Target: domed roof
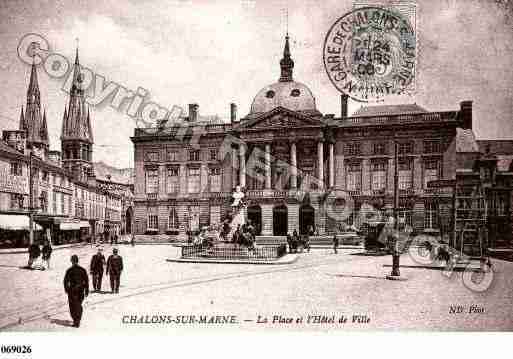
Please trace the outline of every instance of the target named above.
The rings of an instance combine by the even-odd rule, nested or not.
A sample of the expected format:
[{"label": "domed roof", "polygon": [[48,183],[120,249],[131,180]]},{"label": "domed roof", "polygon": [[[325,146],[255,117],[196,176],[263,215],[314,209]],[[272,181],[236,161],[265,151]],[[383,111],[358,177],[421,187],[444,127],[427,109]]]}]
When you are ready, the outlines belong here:
[{"label": "domed roof", "polygon": [[299,82],[293,81],[293,74],[294,62],[290,56],[289,37],[287,33],[284,50],[283,57],[280,61],[281,75],[278,82],[269,85],[260,90],[255,97],[251,106],[250,114],[262,113],[270,111],[277,107],[283,107],[293,111],[316,111],[315,99],[309,88],[305,85]]},{"label": "domed roof", "polygon": [[259,113],[271,111],[273,109],[280,106],[295,111],[301,111],[316,110],[315,99],[309,88],[304,84],[294,81],[289,81],[285,82],[277,82],[265,87],[259,91],[255,97],[251,106],[251,113]]}]

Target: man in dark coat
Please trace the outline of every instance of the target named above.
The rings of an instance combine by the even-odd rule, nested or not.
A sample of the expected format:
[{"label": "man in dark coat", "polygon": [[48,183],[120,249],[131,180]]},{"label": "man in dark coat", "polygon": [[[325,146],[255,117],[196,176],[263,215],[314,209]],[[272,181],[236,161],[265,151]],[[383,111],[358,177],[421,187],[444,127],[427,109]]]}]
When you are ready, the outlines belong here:
[{"label": "man in dark coat", "polygon": [[71,255],[71,261],[72,265],[66,272],[64,279],[64,289],[68,296],[70,314],[73,320],[73,326],[79,328],[83,310],[82,305],[83,299],[89,295],[89,281],[87,273],[85,269],[78,265],[78,255]]},{"label": "man in dark coat", "polygon": [[333,245],[334,253],[337,254],[337,250],[339,245],[339,240],[336,234],[334,234],[333,239]]},{"label": "man in dark coat", "polygon": [[123,264],[122,257],[118,255],[118,248],[113,248],[113,254],[109,256],[107,262],[107,266],[106,273],[110,278],[110,282],[112,293],[119,293],[120,280],[120,276],[123,269]]},{"label": "man in dark coat", "polygon": [[29,258],[27,267],[31,269],[34,262],[41,254],[40,245],[35,242],[29,246]]},{"label": "man in dark coat", "polygon": [[106,261],[101,248],[98,248],[98,252],[92,257],[90,265],[90,272],[92,276],[93,280],[93,287],[94,291],[99,292],[101,291],[102,279],[105,265]]},{"label": "man in dark coat", "polygon": [[53,252],[50,242],[47,240],[46,239],[43,247],[42,250],[42,258],[44,262],[46,262],[47,269],[50,269],[50,261],[52,250]]},{"label": "man in dark coat", "polygon": [[292,241],[293,241],[292,237],[290,233],[287,233],[286,240],[287,240],[288,250],[289,253],[292,253],[292,248],[293,246]]},{"label": "man in dark coat", "polygon": [[241,228],[239,223],[236,229],[233,234],[232,241],[236,244],[240,244]]}]

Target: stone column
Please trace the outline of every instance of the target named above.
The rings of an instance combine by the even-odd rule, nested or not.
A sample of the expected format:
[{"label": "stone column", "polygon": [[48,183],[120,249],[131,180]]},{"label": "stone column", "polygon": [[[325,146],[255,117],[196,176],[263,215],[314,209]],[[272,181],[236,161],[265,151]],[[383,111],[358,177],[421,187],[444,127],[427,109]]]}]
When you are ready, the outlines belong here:
[{"label": "stone column", "polygon": [[387,187],[386,191],[388,196],[393,196],[394,194],[394,169],[395,161],[393,157],[389,158],[388,162],[387,171]]},{"label": "stone column", "polygon": [[246,149],[244,145],[241,144],[239,147],[239,153],[240,157],[239,164],[239,184],[242,188],[246,187],[246,161],[245,157],[246,153]]},{"label": "stone column", "polygon": [[266,145],[265,143],[265,189],[271,189],[271,146],[268,142]]},{"label": "stone column", "polygon": [[296,143],[292,141],[291,146],[291,155],[290,153],[291,161],[291,188],[296,190],[297,186],[297,162]]},{"label": "stone column", "polygon": [[332,188],[334,187],[334,145],[333,143],[329,143],[329,187]]},{"label": "stone column", "polygon": [[362,176],[361,181],[361,193],[364,195],[371,195],[371,179],[370,162],[368,158],[364,158],[361,162],[361,172]]},{"label": "stone column", "polygon": [[234,147],[232,147],[231,151],[231,155],[232,175],[232,188],[235,188],[237,184],[238,177],[237,168],[237,149]]},{"label": "stone column", "polygon": [[412,188],[415,194],[422,195],[424,190],[423,185],[423,177],[422,164],[422,160],[420,156],[415,156],[413,161],[412,168],[413,173]]},{"label": "stone column", "polygon": [[158,198],[167,197],[167,192],[166,188],[167,184],[167,169],[164,165],[159,165],[158,170]]},{"label": "stone column", "polygon": [[317,146],[318,158],[318,183],[320,188],[318,189],[323,189],[324,187],[324,143],[321,141],[319,141]]},{"label": "stone column", "polygon": [[179,195],[182,197],[187,196],[188,191],[187,184],[188,186],[187,177],[188,173],[187,172],[188,169],[186,165],[182,164],[180,165],[179,174]]}]

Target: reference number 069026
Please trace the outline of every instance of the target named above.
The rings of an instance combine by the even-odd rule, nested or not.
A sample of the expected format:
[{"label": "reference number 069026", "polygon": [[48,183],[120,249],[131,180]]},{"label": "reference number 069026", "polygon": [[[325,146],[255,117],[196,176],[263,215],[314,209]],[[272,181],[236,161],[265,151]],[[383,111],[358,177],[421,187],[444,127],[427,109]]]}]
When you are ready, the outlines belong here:
[{"label": "reference number 069026", "polygon": [[28,354],[32,353],[32,349],[30,345],[1,345],[0,353],[5,354]]}]

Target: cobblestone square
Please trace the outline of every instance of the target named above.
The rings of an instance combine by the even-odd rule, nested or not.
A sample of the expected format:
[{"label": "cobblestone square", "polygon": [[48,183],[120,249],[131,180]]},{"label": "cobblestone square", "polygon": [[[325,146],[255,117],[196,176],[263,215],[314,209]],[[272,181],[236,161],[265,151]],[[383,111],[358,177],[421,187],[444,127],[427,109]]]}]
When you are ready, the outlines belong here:
[{"label": "cobblestone square", "polygon": [[[309,253],[302,253],[295,263],[279,265],[172,263],[165,260],[178,254],[180,248],[164,245],[119,246],[125,265],[119,294],[103,293],[91,293],[85,301],[83,322],[79,330],[68,326],[69,317],[67,301],[62,284],[64,273],[69,264],[70,254],[78,253],[81,265],[88,269],[90,259],[97,249],[90,246],[57,250],[54,254],[51,269],[44,271],[20,269],[26,262],[26,254],[0,254],[0,296],[0,327],[2,331],[156,331],[179,331],[192,329],[311,330],[509,330],[513,329],[513,315],[511,309],[513,263],[493,260],[494,282],[488,290],[481,293],[471,291],[462,282],[461,273],[456,272],[448,279],[440,270],[418,267],[406,253],[401,258],[401,272],[408,280],[399,282],[386,280],[385,276],[390,273],[391,256],[364,256],[359,249],[344,249],[335,254],[329,249],[314,249]],[[172,322],[158,321],[157,316],[172,316]],[[109,291],[108,278],[104,276],[102,290]],[[461,313],[451,313],[452,306],[464,308]],[[112,248],[109,244],[105,249],[105,254],[109,254]]]}]

